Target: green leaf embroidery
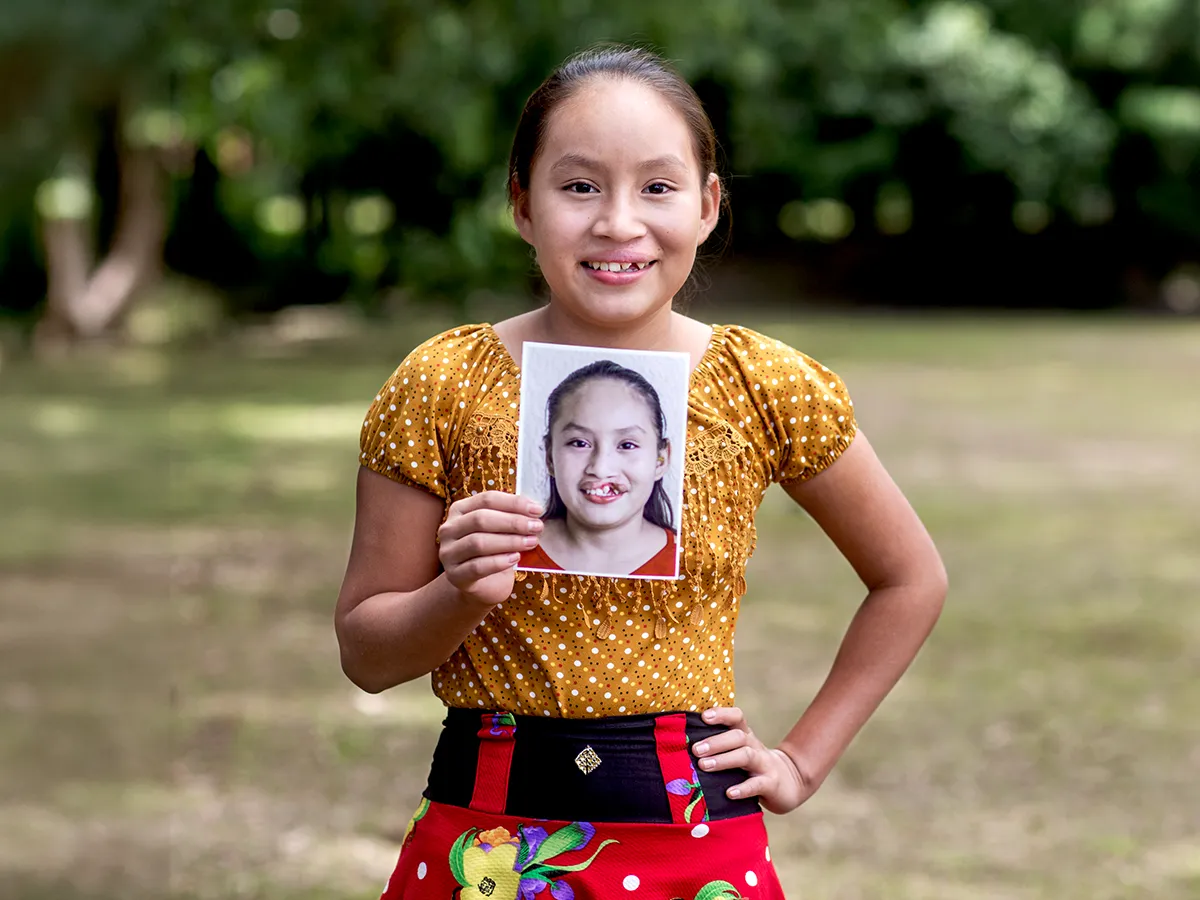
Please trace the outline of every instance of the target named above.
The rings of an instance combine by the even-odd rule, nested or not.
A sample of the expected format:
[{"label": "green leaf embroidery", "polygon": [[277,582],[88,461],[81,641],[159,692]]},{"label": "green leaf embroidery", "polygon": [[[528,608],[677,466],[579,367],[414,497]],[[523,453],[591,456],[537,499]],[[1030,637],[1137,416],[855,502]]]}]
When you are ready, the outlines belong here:
[{"label": "green leaf embroidery", "polygon": [[580,848],[586,845],[590,839],[577,823],[572,823],[563,827],[551,834],[543,841],[531,862],[536,863],[541,863],[552,857]]},{"label": "green leaf embroidery", "polygon": [[526,872],[522,872],[522,877],[537,878],[541,880],[549,880],[559,874],[580,871],[588,867],[606,845],[620,843],[614,839],[609,839],[602,842],[592,855],[586,861],[573,865],[564,865],[544,863],[533,867]]},{"label": "green leaf embroidery", "polygon": [[478,829],[472,828],[462,834],[451,847],[449,854],[449,862],[452,873],[459,884],[466,887],[472,886],[465,879],[463,864],[463,858],[466,850],[472,843]]},{"label": "green leaf embroidery", "polygon": [[742,896],[731,883],[723,881],[714,881],[702,887],[694,900],[742,900]]},{"label": "green leaf embroidery", "polygon": [[703,797],[702,793],[697,793],[697,796],[689,803],[685,809],[684,818],[685,816],[685,822],[689,824],[691,823],[691,817],[695,807]]},{"label": "green leaf embroidery", "polygon": [[421,802],[418,807],[412,818],[411,823],[414,826],[418,822],[426,815],[430,808],[430,802],[428,799],[422,798]]}]

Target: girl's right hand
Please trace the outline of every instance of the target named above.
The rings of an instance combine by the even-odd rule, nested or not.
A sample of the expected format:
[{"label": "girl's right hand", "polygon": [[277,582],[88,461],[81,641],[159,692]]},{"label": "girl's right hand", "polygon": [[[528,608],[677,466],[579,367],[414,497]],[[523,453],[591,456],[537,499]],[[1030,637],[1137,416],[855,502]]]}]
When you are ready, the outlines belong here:
[{"label": "girl's right hand", "polygon": [[500,491],[486,491],[458,501],[450,506],[446,520],[438,529],[439,559],[448,580],[466,598],[487,606],[493,606],[510,597],[515,579],[515,568],[521,553],[534,547],[543,529],[540,506],[526,498]]}]

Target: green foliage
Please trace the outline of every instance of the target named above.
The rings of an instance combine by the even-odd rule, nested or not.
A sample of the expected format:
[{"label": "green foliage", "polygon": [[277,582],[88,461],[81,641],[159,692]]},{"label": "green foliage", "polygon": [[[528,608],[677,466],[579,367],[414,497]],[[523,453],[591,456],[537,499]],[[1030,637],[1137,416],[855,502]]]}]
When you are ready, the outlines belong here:
[{"label": "green foliage", "polygon": [[[699,88],[720,129],[745,234],[777,240],[835,240],[954,222],[957,187],[983,174],[1010,186],[992,204],[1035,203],[1089,227],[1123,216],[1195,240],[1200,234],[1195,212],[1200,187],[1200,10],[1192,0],[1134,0],[1049,4],[1029,0],[847,0],[841,3],[786,4],[769,0],[695,0],[649,4],[636,0],[514,0],[510,3],[450,0],[351,0],[336,4],[257,0],[131,0],[117,5],[11,0],[0,25],[0,220],[28,230],[30,193],[73,154],[95,159],[106,139],[95,113],[116,109],[126,138],[163,147],[179,186],[178,230],[198,206],[212,207],[251,268],[236,275],[209,248],[183,247],[177,265],[221,283],[267,282],[288,268],[322,275],[316,282],[366,300],[395,282],[416,294],[455,297],[520,280],[528,267],[505,210],[506,147],[524,99],[556,63],[581,46],[607,39],[647,43],[665,52]],[[0,273],[11,249],[28,243],[0,234]],[[196,174],[209,161],[216,183],[201,183]],[[825,232],[808,221],[851,223]],[[758,178],[771,189],[739,191]]]}]

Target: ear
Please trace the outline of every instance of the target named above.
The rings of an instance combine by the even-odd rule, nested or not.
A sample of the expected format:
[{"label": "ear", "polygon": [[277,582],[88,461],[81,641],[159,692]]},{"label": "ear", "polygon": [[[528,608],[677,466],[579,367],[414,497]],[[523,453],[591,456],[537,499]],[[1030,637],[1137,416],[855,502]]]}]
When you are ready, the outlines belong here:
[{"label": "ear", "polygon": [[655,471],[655,480],[661,479],[666,473],[670,466],[671,454],[671,446],[669,441],[664,441],[662,448],[659,451]]},{"label": "ear", "polygon": [[532,246],[532,224],[530,216],[529,191],[521,189],[515,177],[510,184],[510,196],[512,200],[512,211],[514,224],[521,237]]},{"label": "ear", "polygon": [[719,176],[715,173],[710,173],[702,189],[701,224],[698,234],[697,246],[704,243],[715,228],[719,218],[721,203],[722,190]]}]

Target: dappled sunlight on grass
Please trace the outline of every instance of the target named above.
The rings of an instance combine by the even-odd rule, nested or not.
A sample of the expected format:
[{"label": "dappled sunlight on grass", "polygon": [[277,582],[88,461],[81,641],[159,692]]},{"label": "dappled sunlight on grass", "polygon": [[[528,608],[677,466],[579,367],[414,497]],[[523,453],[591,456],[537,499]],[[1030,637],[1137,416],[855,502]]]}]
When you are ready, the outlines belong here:
[{"label": "dappled sunlight on grass", "polygon": [[[362,340],[284,348],[268,357],[254,345],[177,352],[160,380],[154,354],[70,371],[7,364],[0,406],[0,870],[26,897],[62,900],[377,897],[424,781],[442,710],[423,679],[377,696],[360,693],[341,676],[330,617],[349,543],[360,416],[405,351],[432,330],[374,330]],[[934,534],[950,568],[952,594],[933,640],[816,797],[792,816],[768,819],[774,861],[796,897],[1037,900],[1196,896],[1200,805],[1190,802],[1200,758],[1200,481],[1193,476],[1200,449],[1200,331],[1194,325],[1120,320],[872,319],[751,324],[793,342],[847,378],[865,431]],[[738,699],[764,737],[780,738],[820,684],[863,591],[854,574],[807,516],[774,490],[763,507],[737,644]]]}]

